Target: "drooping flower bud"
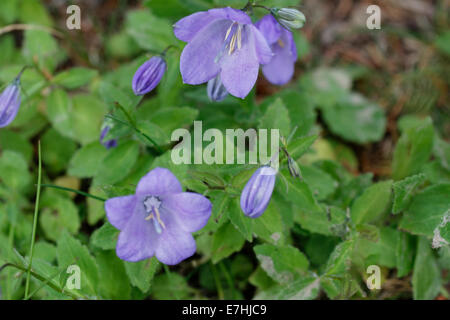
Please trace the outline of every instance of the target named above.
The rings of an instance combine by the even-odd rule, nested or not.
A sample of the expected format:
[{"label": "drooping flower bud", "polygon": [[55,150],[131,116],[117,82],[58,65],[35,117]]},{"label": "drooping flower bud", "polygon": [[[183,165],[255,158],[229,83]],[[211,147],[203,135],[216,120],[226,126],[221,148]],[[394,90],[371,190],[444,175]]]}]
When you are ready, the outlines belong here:
[{"label": "drooping flower bud", "polygon": [[139,96],[148,93],[154,89],[158,85],[162,78],[167,68],[167,64],[163,57],[159,56],[154,56],[139,67],[135,74],[133,78],[132,85],[133,90],[135,94]]},{"label": "drooping flower bud", "polygon": [[20,105],[21,101],[20,92],[20,73],[16,78],[13,83],[7,86],[0,96],[0,128],[8,126],[15,118],[19,110]]},{"label": "drooping flower bud", "polygon": [[292,157],[288,156],[288,168],[291,176],[295,178],[299,178],[302,179],[300,168],[297,163]]},{"label": "drooping flower bud", "polygon": [[210,80],[209,81],[207,85],[207,93],[210,100],[214,102],[220,102],[224,100],[228,95],[228,92],[224,86],[220,78],[220,74],[218,76]]},{"label": "drooping flower bud", "polygon": [[306,17],[303,13],[296,9],[288,8],[283,8],[279,9],[274,7],[271,12],[280,24],[289,30],[294,29],[299,29],[303,27],[306,21]]},{"label": "drooping flower bud", "polygon": [[262,215],[262,214],[266,209],[270,201],[274,187],[276,178],[276,170],[269,166],[263,166],[256,170],[255,172],[247,183],[242,192],[240,200],[240,205],[245,215],[251,218],[256,218]]},{"label": "drooping flower bud", "polygon": [[117,139],[106,139],[108,134],[111,129],[112,128],[108,125],[104,125],[104,126],[102,130],[100,138],[100,142],[106,149],[110,149],[116,147],[117,145]]}]

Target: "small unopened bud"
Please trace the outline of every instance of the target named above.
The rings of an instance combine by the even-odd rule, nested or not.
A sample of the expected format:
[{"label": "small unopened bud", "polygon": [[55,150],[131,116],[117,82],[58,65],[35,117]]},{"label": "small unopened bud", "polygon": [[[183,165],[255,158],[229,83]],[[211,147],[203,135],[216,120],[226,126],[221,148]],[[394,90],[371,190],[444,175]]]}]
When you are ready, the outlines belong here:
[{"label": "small unopened bud", "polygon": [[158,85],[162,78],[167,68],[167,65],[164,59],[160,56],[154,56],[143,64],[139,68],[136,72],[133,78],[132,85],[133,91],[137,96],[144,95],[148,93],[154,89]]},{"label": "small unopened bud", "polygon": [[255,172],[247,183],[242,192],[240,200],[240,205],[245,215],[251,218],[256,218],[262,215],[262,214],[266,209],[270,201],[274,188],[276,177],[276,170],[269,166],[263,166],[256,170]]},{"label": "small unopened bud", "polygon": [[107,149],[115,148],[117,145],[117,139],[112,139],[108,138],[108,135],[111,129],[111,127],[109,124],[105,124],[102,129],[100,137],[100,143]]},{"label": "small unopened bud", "polygon": [[8,126],[15,118],[19,110],[21,101],[20,92],[20,77],[23,71],[22,71],[11,84],[7,86],[0,96],[0,128]]},{"label": "small unopened bud", "polygon": [[207,93],[210,100],[214,102],[218,102],[222,101],[228,96],[228,92],[224,86],[220,78],[220,74],[218,76],[210,80],[207,85]]},{"label": "small unopened bud", "polygon": [[274,7],[271,11],[273,15],[282,26],[289,30],[294,29],[299,29],[303,27],[306,21],[306,17],[303,13],[296,9],[288,8],[283,8],[279,9]]},{"label": "small unopened bud", "polygon": [[302,178],[300,169],[297,163],[292,157],[288,156],[288,168],[291,176],[295,178]]}]

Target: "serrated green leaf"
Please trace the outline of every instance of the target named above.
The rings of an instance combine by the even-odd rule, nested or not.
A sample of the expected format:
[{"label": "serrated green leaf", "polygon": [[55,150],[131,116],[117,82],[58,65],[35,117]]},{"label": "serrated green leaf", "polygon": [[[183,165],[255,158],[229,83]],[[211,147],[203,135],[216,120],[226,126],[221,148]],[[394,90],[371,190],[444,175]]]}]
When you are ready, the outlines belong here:
[{"label": "serrated green leaf", "polygon": [[393,186],[394,197],[394,201],[392,210],[393,214],[398,213],[406,209],[410,202],[413,195],[414,190],[419,186],[425,181],[425,174],[418,174],[420,175],[415,175],[394,183]]}]

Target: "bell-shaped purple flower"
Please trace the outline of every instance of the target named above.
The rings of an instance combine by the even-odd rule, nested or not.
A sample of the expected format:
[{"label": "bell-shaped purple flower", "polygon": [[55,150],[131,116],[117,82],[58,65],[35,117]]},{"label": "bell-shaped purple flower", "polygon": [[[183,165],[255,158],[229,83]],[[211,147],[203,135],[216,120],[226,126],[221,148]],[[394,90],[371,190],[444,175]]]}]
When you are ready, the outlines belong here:
[{"label": "bell-shaped purple flower", "polygon": [[224,100],[228,95],[228,92],[222,83],[220,79],[220,76],[218,76],[213,79],[209,80],[208,84],[207,85],[207,93],[210,100],[214,102],[220,102]]},{"label": "bell-shaped purple flower", "polygon": [[184,83],[195,85],[205,83],[219,76],[224,86],[231,95],[241,98],[245,98],[254,86],[257,79],[260,64],[267,64],[272,59],[272,51],[261,33],[252,23],[251,19],[245,12],[227,7],[196,13],[182,19],[175,24],[174,29],[175,36],[179,39],[188,43],[182,53],[180,61],[180,69]]},{"label": "bell-shaped purple flower", "polygon": [[278,85],[283,85],[287,83],[293,78],[295,63],[298,57],[295,43],[291,32],[280,25],[274,17],[270,14],[265,16],[255,24],[264,36],[271,47],[274,54],[274,56],[269,63],[263,66],[263,73],[267,80],[273,84]]},{"label": "bell-shaped purple flower", "polygon": [[274,188],[276,177],[276,170],[269,166],[263,166],[256,170],[255,172],[247,183],[242,192],[240,200],[240,205],[245,215],[251,218],[256,218],[262,215],[262,214],[266,209],[270,201]]},{"label": "bell-shaped purple flower", "polygon": [[135,74],[133,78],[132,85],[133,91],[137,96],[144,95],[148,93],[154,89],[160,82],[167,68],[167,64],[163,57],[159,56],[154,56],[139,67]]},{"label": "bell-shaped purple flower", "polygon": [[116,252],[119,258],[126,261],[135,262],[155,256],[161,262],[168,265],[175,265],[192,256],[196,250],[196,243],[191,233],[202,229],[210,219],[212,204],[205,196],[195,193],[183,192],[180,182],[167,168],[155,168],[142,178],[138,184],[134,195],[113,198],[106,201],[105,206],[106,215],[110,223],[121,231],[117,243]]},{"label": "bell-shaped purple flower", "polygon": [[14,81],[13,83],[7,86],[0,96],[0,128],[8,126],[15,118],[19,110],[20,105],[21,101],[20,92],[20,74]]},{"label": "bell-shaped purple flower", "polygon": [[100,143],[107,149],[115,148],[117,145],[117,139],[110,139],[106,140],[107,135],[109,132],[111,128],[109,125],[105,125],[101,132],[100,139]]}]

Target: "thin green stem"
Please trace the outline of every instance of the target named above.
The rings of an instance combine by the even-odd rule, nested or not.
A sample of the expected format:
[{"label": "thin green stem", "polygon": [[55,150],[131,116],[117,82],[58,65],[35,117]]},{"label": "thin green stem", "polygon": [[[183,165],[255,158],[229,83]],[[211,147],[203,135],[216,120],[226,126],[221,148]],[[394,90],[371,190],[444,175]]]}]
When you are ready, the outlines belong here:
[{"label": "thin green stem", "polygon": [[[30,271],[31,275],[38,280],[42,282],[47,282],[47,285],[56,291],[57,291],[70,297],[75,300],[82,299],[86,298],[74,292],[61,290],[61,288],[54,284],[48,279],[44,277],[33,271]],[[19,265],[11,263],[6,263],[0,267],[0,272],[7,268],[8,267],[13,267],[24,272],[28,272],[28,268],[23,267]]]},{"label": "thin green stem", "polygon": [[220,261],[219,266],[221,270],[224,274],[228,285],[231,291],[233,299],[235,298],[235,290],[232,277],[231,276],[223,262],[221,262]]},{"label": "thin green stem", "polygon": [[65,187],[63,187],[51,184],[42,184],[41,187],[45,187],[57,189],[70,192],[76,193],[83,196],[92,198],[104,202],[108,200],[82,191],[69,188]]},{"label": "thin green stem", "polygon": [[[8,242],[9,240],[9,248],[11,249],[8,253],[9,259],[12,259],[12,254],[14,246],[14,237],[15,227],[14,223],[11,223],[10,228],[9,237]],[[11,274],[8,270],[7,277],[6,296],[8,300],[10,300],[12,296],[11,293],[12,289],[11,288]]]},{"label": "thin green stem", "polygon": [[211,262],[211,266],[212,272],[215,282],[218,293],[218,296],[219,300],[224,300],[225,297],[221,282],[216,269],[215,265]]},{"label": "thin green stem", "polygon": [[116,121],[131,128],[137,132],[139,134],[145,138],[154,146],[157,151],[161,154],[164,152],[161,148],[153,139],[131,124],[119,119],[115,117],[110,115],[106,115],[106,117]]},{"label": "thin green stem", "polygon": [[29,258],[29,262],[27,270],[26,284],[25,289],[25,297],[28,296],[29,290],[29,285],[31,273],[32,265],[34,250],[36,231],[37,227],[37,223],[39,208],[40,194],[41,186],[42,170],[41,149],[40,140],[38,143],[38,179],[36,199],[35,204],[35,208],[33,222],[33,227],[32,231],[31,244]]}]

